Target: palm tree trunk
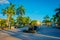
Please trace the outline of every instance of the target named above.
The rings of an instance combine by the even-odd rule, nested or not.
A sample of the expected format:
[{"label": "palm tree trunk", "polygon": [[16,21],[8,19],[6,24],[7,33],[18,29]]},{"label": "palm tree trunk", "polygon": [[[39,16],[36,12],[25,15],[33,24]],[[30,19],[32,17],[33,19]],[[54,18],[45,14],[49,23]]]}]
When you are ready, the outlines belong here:
[{"label": "palm tree trunk", "polygon": [[8,19],[8,27],[11,29],[10,21],[11,15],[9,15],[7,21]]}]

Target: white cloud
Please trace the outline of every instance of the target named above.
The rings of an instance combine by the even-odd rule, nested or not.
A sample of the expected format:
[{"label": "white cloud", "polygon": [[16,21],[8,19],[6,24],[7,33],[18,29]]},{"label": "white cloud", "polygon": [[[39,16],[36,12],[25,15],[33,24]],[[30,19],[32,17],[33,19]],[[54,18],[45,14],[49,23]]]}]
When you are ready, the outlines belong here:
[{"label": "white cloud", "polygon": [[9,4],[9,1],[7,0],[0,0],[0,4]]}]

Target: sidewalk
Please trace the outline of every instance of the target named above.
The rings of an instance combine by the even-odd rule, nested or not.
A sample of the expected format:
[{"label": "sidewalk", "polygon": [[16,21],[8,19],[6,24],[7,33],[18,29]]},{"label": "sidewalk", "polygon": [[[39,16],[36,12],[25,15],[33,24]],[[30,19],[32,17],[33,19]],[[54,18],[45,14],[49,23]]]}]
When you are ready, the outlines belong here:
[{"label": "sidewalk", "polygon": [[17,38],[13,37],[6,33],[0,32],[0,40],[20,40]]}]

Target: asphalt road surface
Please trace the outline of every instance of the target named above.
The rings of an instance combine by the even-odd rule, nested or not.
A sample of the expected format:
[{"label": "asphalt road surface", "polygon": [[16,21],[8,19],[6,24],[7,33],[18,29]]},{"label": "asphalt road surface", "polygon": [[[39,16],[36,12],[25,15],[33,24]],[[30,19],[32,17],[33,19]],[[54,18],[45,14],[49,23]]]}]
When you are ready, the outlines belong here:
[{"label": "asphalt road surface", "polygon": [[27,28],[23,28],[12,30],[7,30],[9,31],[4,30],[0,31],[0,40],[60,40],[60,34],[59,36],[60,32],[60,29],[51,28],[45,27],[44,26],[40,28],[37,33],[25,33],[21,31]]}]

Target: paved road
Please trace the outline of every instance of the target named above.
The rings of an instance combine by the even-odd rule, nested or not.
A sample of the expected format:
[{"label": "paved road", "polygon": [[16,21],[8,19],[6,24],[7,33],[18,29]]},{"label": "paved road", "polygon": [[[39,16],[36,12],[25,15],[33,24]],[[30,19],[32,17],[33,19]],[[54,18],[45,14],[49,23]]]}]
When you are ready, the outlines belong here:
[{"label": "paved road", "polygon": [[[55,30],[55,29],[54,30],[52,28],[46,28],[46,27],[45,28],[43,27],[37,33],[23,33],[22,30],[26,29],[26,28],[20,28],[20,29],[16,29],[16,30],[0,31],[0,40],[60,40],[60,36],[56,36],[56,34],[52,33],[56,31],[56,33],[58,33],[59,34],[60,33],[60,30],[57,29]],[[51,35],[51,34],[54,34],[54,35]],[[53,31],[51,32],[51,30]],[[48,33],[49,33],[49,34]],[[54,36],[55,35],[55,36]]]},{"label": "paved road", "polygon": [[41,27],[38,31],[39,34],[43,34],[47,35],[60,37],[60,29],[50,27],[42,26]]}]

